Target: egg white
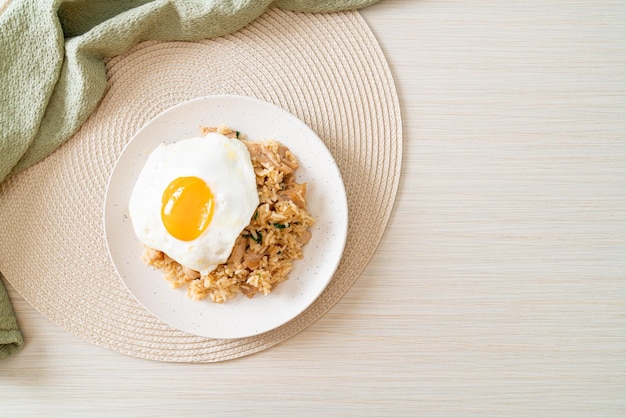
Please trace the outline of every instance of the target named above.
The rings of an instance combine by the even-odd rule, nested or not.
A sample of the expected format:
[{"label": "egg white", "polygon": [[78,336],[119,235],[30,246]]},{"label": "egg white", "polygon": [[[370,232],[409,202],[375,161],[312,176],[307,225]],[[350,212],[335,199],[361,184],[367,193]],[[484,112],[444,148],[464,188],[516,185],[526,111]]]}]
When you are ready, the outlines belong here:
[{"label": "egg white", "polygon": [[[135,234],[144,245],[162,251],[179,263],[204,275],[215,269],[220,264],[226,262],[232,251],[235,241],[244,228],[248,225],[259,203],[255,175],[247,147],[241,141],[216,133],[211,133],[206,136],[181,140],[170,144],[161,144],[151,153],[138,177],[129,202],[129,212]],[[163,191],[175,178],[195,175],[200,178],[210,187],[214,197],[214,210],[212,219],[206,230],[196,239],[189,241],[182,241],[170,235],[163,224],[161,217],[161,211]]]}]

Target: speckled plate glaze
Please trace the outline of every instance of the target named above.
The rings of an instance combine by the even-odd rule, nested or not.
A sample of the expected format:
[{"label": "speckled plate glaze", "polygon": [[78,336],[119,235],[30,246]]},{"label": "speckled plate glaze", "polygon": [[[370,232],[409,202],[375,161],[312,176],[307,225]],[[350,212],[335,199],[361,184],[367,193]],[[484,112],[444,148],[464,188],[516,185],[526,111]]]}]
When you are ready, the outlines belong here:
[{"label": "speckled plate glaze", "polygon": [[[270,103],[249,97],[227,95],[204,97],[181,103],[161,113],[140,129],[127,145],[118,159],[108,184],[104,208],[104,225],[107,246],[114,266],[121,280],[141,305],[162,321],[177,329],[196,335],[214,338],[243,338],[267,332],[286,323],[304,311],[322,292],[332,278],[341,258],[346,241],[348,222],[348,210],[345,190],[339,170],[332,156],[320,138],[306,124],[290,113]],[[159,271],[145,265],[141,260],[142,246],[135,236],[128,214],[128,202],[137,177],[148,155],[161,142],[167,143],[199,135],[199,125],[208,126],[226,125],[245,134],[249,140],[275,139],[289,147],[299,160],[298,181],[307,183],[308,207],[316,222],[312,229],[312,239],[304,248],[304,259],[296,261],[287,281],[282,283],[269,296],[257,295],[251,299],[241,295],[223,304],[216,304],[209,301],[192,301],[186,295],[186,288],[172,289]]]}]

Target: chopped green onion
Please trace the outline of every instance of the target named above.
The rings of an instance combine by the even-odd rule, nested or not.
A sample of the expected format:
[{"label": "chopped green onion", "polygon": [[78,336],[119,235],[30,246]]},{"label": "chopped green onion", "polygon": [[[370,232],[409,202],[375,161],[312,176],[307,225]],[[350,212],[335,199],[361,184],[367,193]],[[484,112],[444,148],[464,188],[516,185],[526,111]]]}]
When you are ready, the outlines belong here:
[{"label": "chopped green onion", "polygon": [[240,235],[244,238],[248,238],[251,239],[260,244],[262,243],[262,236],[261,232],[257,231],[255,231],[256,237],[254,235],[250,234],[244,234]]},{"label": "chopped green onion", "polygon": [[254,215],[253,220],[257,220],[258,218],[258,210],[256,210]]},{"label": "chopped green onion", "polygon": [[274,223],[273,226],[279,229],[283,229],[289,226],[289,224]]},{"label": "chopped green onion", "polygon": [[239,138],[240,134],[240,132],[238,131],[234,132],[236,133],[236,138]]}]

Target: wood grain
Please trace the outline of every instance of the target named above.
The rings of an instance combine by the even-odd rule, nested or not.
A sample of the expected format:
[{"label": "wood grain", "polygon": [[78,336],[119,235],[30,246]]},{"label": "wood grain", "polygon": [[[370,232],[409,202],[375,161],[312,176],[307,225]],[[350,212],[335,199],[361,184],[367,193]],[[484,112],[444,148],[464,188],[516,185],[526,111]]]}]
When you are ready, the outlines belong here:
[{"label": "wood grain", "polygon": [[626,3],[617,0],[587,1],[539,1],[387,0],[361,11],[383,48],[395,78],[403,112],[404,158],[399,194],[387,233],[368,267],[346,296],[326,316],[297,336],[267,351],[229,362],[203,365],[159,363],[128,357],[91,346],[51,324],[8,287],[27,343],[23,351],[0,364],[0,416],[62,415],[67,416],[265,415],[348,416],[626,416],[626,19]]}]

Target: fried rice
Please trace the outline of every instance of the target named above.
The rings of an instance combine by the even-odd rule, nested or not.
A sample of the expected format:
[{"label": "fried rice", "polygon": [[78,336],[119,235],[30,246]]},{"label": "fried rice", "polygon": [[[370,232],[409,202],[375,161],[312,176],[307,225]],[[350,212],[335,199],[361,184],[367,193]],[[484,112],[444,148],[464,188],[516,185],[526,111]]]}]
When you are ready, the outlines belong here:
[{"label": "fried rice", "polygon": [[288,279],[294,261],[303,257],[302,247],[307,244],[311,237],[309,229],[315,221],[307,210],[306,199],[306,183],[297,183],[295,175],[298,165],[296,157],[282,144],[274,140],[259,142],[247,141],[241,133],[226,127],[201,127],[202,135],[214,132],[242,140],[249,150],[256,178],[257,189],[260,202],[249,224],[242,232],[235,242],[233,250],[228,260],[206,275],[182,266],[162,252],[151,248],[145,248],[142,258],[147,264],[161,270],[174,289],[186,285],[188,296],[196,301],[208,298],[215,303],[222,303],[234,297],[240,292],[250,298],[259,293],[266,295],[270,294],[278,284]]}]

